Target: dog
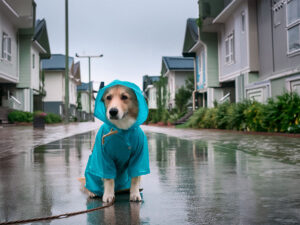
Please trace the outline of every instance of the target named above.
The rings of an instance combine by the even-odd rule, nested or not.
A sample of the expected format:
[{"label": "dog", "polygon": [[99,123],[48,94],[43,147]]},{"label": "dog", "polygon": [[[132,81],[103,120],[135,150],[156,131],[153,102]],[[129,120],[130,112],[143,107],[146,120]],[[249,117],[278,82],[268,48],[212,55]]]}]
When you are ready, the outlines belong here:
[{"label": "dog", "polygon": [[139,189],[141,176],[150,173],[147,139],[145,135],[139,126],[147,119],[148,109],[146,102],[140,89],[135,84],[128,82],[116,80],[99,91],[96,99],[95,112],[95,116],[104,122],[98,132],[93,150],[88,162],[85,173],[86,182],[85,186],[90,196],[93,197],[102,195],[103,202],[108,203],[115,201],[115,192],[130,188],[130,201],[142,201]]}]

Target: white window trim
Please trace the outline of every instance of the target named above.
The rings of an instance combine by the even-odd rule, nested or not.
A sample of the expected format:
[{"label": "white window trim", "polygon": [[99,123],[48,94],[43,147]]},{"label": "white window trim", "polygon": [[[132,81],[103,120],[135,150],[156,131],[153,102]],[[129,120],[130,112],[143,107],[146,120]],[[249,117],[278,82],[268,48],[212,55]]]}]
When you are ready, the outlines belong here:
[{"label": "white window trim", "polygon": [[35,54],[33,52],[32,57],[32,68],[35,69]]},{"label": "white window trim", "polygon": [[[235,49],[234,42],[235,44],[234,40],[235,41],[234,35],[234,31],[230,33],[229,33],[226,38],[225,41],[225,65],[231,65],[235,63]],[[228,45],[229,51],[227,56],[226,49],[226,44],[227,40],[229,44]],[[232,50],[231,40],[233,40],[233,48]],[[227,57],[229,57],[229,61],[227,63]]]},{"label": "white window trim", "polygon": [[[12,41],[11,36],[9,36],[6,32],[2,32],[1,49],[1,60],[11,63],[12,61]],[[5,39],[9,39],[10,41],[10,52],[8,52],[8,43],[6,43],[6,49],[5,49],[3,44],[4,40]],[[3,54],[5,54],[5,57],[3,57]],[[9,55],[10,59],[9,61],[8,57]]]},{"label": "white window trim", "polygon": [[288,3],[294,0],[288,0],[286,3],[286,25],[287,41],[287,55],[290,56],[294,56],[296,54],[300,54],[300,48],[296,50],[290,51],[289,48],[289,33],[288,31],[294,27],[299,26],[299,45],[300,43],[300,18],[299,18],[294,21],[290,23],[288,23]]},{"label": "white window trim", "polygon": [[241,12],[241,32],[244,33],[245,33],[246,29],[246,14],[244,10]]}]

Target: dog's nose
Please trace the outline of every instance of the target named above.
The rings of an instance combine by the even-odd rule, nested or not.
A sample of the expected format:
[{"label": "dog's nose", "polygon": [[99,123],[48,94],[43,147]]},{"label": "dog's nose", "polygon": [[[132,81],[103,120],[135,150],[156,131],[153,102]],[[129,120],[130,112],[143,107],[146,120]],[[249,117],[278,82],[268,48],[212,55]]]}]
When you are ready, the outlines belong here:
[{"label": "dog's nose", "polygon": [[109,110],[109,114],[113,117],[115,117],[118,113],[118,109],[116,108],[112,108]]}]

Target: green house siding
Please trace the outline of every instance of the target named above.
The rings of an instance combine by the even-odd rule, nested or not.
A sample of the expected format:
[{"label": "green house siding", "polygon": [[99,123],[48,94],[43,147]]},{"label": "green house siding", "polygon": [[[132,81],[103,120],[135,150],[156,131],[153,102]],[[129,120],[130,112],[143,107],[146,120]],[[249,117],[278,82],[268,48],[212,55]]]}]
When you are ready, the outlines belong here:
[{"label": "green house siding", "polygon": [[218,40],[217,33],[214,33],[200,32],[200,37],[201,41],[205,43],[206,47],[207,55],[207,65],[206,63],[207,70],[206,79],[207,83],[207,87],[217,87],[219,86],[218,69]]},{"label": "green house siding", "polygon": [[23,34],[25,35],[20,34],[19,37],[19,84],[16,86],[19,88],[27,88],[31,87],[31,49],[32,35],[28,34]]},{"label": "green house siding", "polygon": [[215,17],[223,10],[224,6],[224,0],[200,0],[198,1],[199,7],[199,17],[202,18],[211,17]]},{"label": "green house siding", "polygon": [[281,79],[272,80],[271,83],[271,94],[273,98],[277,96],[282,94],[287,91],[285,84],[286,86],[285,79],[287,78],[279,78]]}]

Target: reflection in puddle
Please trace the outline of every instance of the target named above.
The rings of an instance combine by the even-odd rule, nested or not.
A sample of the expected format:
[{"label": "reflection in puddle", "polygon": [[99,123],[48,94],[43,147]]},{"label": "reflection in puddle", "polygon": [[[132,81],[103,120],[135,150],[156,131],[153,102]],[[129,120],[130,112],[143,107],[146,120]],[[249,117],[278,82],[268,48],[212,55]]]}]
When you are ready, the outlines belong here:
[{"label": "reflection in puddle", "polygon": [[[300,188],[300,173],[299,166],[287,164],[255,154],[247,154],[248,148],[242,143],[222,142],[208,139],[196,140],[187,140],[155,133],[147,133],[148,140],[151,174],[142,178],[143,194],[143,203],[130,203],[128,194],[117,195],[115,205],[107,209],[61,220],[54,220],[43,224],[297,224],[300,220]],[[86,164],[94,142],[96,131],[59,140],[36,148],[31,154],[23,154],[0,162],[0,221],[13,220],[52,215],[94,208],[102,205],[101,199],[89,199],[80,189],[80,184],[76,179],[83,176]]]}]

